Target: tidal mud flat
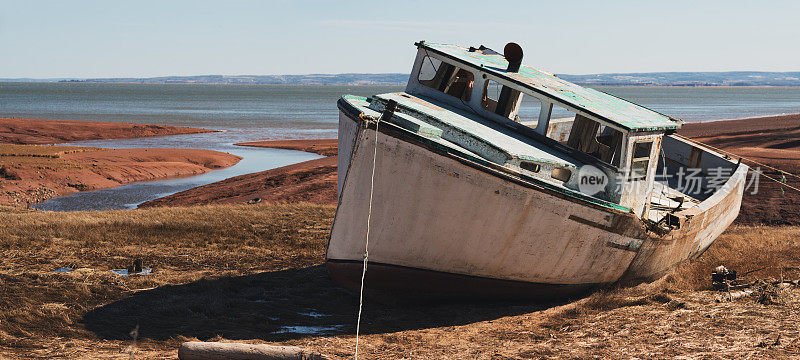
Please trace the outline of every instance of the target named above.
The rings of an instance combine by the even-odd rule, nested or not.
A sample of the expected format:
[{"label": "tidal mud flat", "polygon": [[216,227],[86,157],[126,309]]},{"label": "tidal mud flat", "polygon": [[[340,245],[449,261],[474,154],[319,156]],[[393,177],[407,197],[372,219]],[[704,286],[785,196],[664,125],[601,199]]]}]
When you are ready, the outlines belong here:
[{"label": "tidal mud flat", "polygon": [[241,158],[237,156],[216,151],[185,149],[108,149],[92,147],[59,146],[51,144],[84,140],[130,138],[210,132],[210,130],[154,125],[76,121],[4,118],[0,120],[0,204],[20,206],[26,206],[54,197],[81,191],[110,188],[137,181],[195,175],[236,164]]},{"label": "tidal mud flat", "polygon": [[53,144],[74,141],[91,140],[137,138],[144,137],[214,132],[212,130],[184,127],[131,123],[38,119],[8,118],[0,118],[0,143],[21,144]]},{"label": "tidal mud flat", "polygon": [[239,176],[184,191],[141,204],[140,207],[181,206],[216,204],[239,204],[251,202],[255,199],[260,201],[288,203],[299,202],[308,202],[325,205],[336,205],[337,163],[337,139],[307,139],[305,140],[270,140],[241,143],[235,145],[305,151],[315,153],[326,157],[269,170]]},{"label": "tidal mud flat", "polygon": [[678,133],[682,135],[726,151],[745,158],[757,161],[757,163],[745,161],[752,169],[761,171],[758,182],[745,191],[737,223],[744,224],[794,225],[800,225],[800,193],[766,177],[773,178],[795,188],[800,188],[800,178],[782,173],[770,167],[782,170],[791,174],[800,174],[800,114],[686,124]]}]

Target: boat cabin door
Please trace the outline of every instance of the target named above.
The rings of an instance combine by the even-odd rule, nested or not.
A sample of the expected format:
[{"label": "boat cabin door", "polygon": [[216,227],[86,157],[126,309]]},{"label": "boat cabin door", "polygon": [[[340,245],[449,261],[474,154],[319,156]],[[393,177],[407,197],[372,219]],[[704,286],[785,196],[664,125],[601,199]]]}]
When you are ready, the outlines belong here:
[{"label": "boat cabin door", "polygon": [[627,169],[623,170],[622,174],[624,177],[621,200],[620,204],[630,208],[639,216],[646,214],[649,209],[650,197],[653,187],[654,179],[659,159],[660,160],[662,133],[652,133],[648,134],[629,134],[627,144],[626,159]]}]

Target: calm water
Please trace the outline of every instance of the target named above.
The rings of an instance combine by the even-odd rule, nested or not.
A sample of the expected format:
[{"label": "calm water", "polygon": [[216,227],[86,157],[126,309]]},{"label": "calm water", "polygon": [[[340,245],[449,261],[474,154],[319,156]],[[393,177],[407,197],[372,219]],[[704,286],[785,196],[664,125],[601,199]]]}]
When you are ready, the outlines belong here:
[{"label": "calm water", "polygon": [[128,122],[197,127],[233,131],[227,138],[250,139],[300,137],[305,138],[334,137],[338,118],[336,100],[343,94],[367,95],[400,90],[403,87],[371,86],[251,86],[245,85],[133,84],[51,83],[0,83],[0,117],[11,117]]},{"label": "calm water", "polygon": [[[66,211],[92,209],[131,208],[144,201],[237,175],[264,170],[319,157],[313,154],[292,151],[238,147],[231,145],[236,142],[273,138],[328,138],[336,136],[338,115],[335,101],[343,94],[367,95],[402,90],[401,86],[343,86],[209,85],[176,84],[158,85],[68,83],[0,83],[0,117],[11,117],[126,122],[198,127],[221,130],[217,133],[160,137],[139,139],[84,142],[75,144],[116,148],[129,147],[170,148],[200,148],[234,153],[245,158],[234,167],[187,178],[137,183],[113,189],[82,193],[50,200],[37,206],[42,209]],[[691,122],[793,113],[800,113],[800,88],[685,88],[600,87],[598,89],[635,102],[665,114]],[[535,118],[537,110],[533,102],[525,102],[520,115],[524,118]],[[562,114],[554,111],[555,118]]]},{"label": "calm water", "polygon": [[[64,83],[0,83],[0,116],[12,116],[34,118],[128,122],[202,127],[216,129],[233,129],[275,138],[296,137],[329,137],[335,135],[337,116],[335,101],[343,94],[367,95],[402,90],[401,86],[297,86],[263,85],[120,84]],[[750,88],[728,87],[695,88],[685,87],[598,87],[598,89],[635,102],[665,114],[692,122],[800,112],[800,88]]]}]

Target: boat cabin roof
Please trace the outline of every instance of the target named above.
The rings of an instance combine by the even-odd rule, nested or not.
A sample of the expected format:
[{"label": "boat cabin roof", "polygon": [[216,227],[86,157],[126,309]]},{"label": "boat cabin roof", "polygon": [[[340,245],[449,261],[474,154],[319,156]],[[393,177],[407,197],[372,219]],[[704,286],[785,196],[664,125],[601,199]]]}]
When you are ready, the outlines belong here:
[{"label": "boat cabin roof", "polygon": [[478,70],[508,81],[534,93],[543,99],[567,105],[579,110],[628,132],[644,132],[676,130],[683,122],[618,97],[590,88],[586,88],[559,78],[552,74],[524,65],[516,72],[507,72],[508,62],[504,56],[487,48],[478,49],[461,47],[456,45],[428,43],[423,41],[415,44],[420,48],[472,67]]}]

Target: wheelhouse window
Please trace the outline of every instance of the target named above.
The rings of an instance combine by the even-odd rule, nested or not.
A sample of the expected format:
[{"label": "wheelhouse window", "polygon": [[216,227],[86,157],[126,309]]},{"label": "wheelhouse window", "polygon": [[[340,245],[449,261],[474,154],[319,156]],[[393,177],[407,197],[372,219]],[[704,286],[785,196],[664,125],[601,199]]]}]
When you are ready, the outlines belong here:
[{"label": "wheelhouse window", "polygon": [[540,100],[535,97],[531,96],[525,96],[517,113],[518,121],[524,125],[532,128],[536,128],[540,115],[542,104]]},{"label": "wheelhouse window", "polygon": [[[484,87],[482,101],[481,101],[483,108],[491,112],[497,113],[497,107],[500,100],[503,87],[504,86],[492,80],[487,80]],[[508,100],[509,106],[505,107],[501,116],[507,117],[516,110],[515,108],[518,100],[521,93],[518,90],[510,89]]]},{"label": "wheelhouse window", "polygon": [[620,167],[622,148],[624,137],[622,132],[581,115],[559,107],[553,111],[558,118],[550,120],[547,136],[568,146],[616,167]]},{"label": "wheelhouse window", "polygon": [[631,178],[635,180],[644,179],[647,175],[652,147],[653,142],[650,140],[648,141],[641,141],[634,143],[632,152],[631,173]]},{"label": "wheelhouse window", "polygon": [[484,93],[482,99],[482,106],[491,112],[495,111],[502,87],[500,84],[491,80],[488,80],[484,88]]},{"label": "wheelhouse window", "polygon": [[418,79],[421,84],[462,100],[466,102],[470,100],[474,82],[474,77],[472,73],[451,64],[445,63],[438,59],[427,56],[424,57],[419,74]]},{"label": "wheelhouse window", "polygon": [[559,106],[554,106],[552,110],[546,135],[550,138],[555,140],[566,145],[571,134],[576,116],[576,113]]},{"label": "wheelhouse window", "polygon": [[600,125],[596,138],[599,145],[597,150],[594,154],[590,154],[605,162],[609,163],[615,166],[619,167],[621,162],[621,155],[624,136],[622,132],[605,125]]}]

